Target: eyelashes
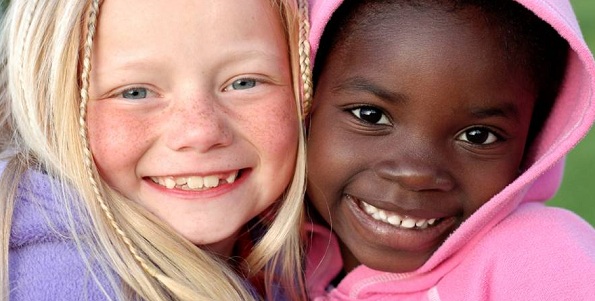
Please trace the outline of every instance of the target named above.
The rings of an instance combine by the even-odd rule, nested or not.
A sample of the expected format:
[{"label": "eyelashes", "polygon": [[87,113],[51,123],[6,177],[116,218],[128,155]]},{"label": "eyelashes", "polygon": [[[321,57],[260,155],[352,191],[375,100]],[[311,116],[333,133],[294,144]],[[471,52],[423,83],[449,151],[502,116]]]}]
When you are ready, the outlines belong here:
[{"label": "eyelashes", "polygon": [[493,131],[486,127],[473,127],[466,130],[457,136],[458,140],[478,145],[489,145],[497,142],[503,139]]},{"label": "eyelashes", "polygon": [[391,123],[387,116],[381,109],[371,106],[362,106],[349,109],[352,114],[358,119],[370,124],[379,125],[390,125]]},{"label": "eyelashes", "polygon": [[[493,130],[486,126],[473,126],[456,135],[456,139],[471,144],[485,146],[493,144],[503,140],[503,137]],[[359,106],[346,109],[357,119],[367,125],[392,125],[390,120],[383,110],[377,107],[368,105]]]},{"label": "eyelashes", "polygon": [[224,88],[224,91],[237,90],[245,90],[250,89],[256,87],[259,82],[259,80],[252,78],[242,78],[235,80],[229,85]]},{"label": "eyelashes", "polygon": [[[154,97],[159,94],[150,89],[145,87],[139,86],[133,87],[122,89],[112,94],[111,97],[124,98],[122,99],[135,100],[144,99],[150,97]],[[246,90],[254,88],[263,82],[261,80],[253,78],[241,78],[236,80],[235,80],[230,84],[226,86],[223,90],[225,92],[240,90]]]},{"label": "eyelashes", "polygon": [[125,99],[130,99],[134,100],[138,99],[142,99],[146,98],[149,94],[149,90],[147,88],[141,87],[134,87],[132,88],[126,89],[121,92],[120,91],[117,95]]}]

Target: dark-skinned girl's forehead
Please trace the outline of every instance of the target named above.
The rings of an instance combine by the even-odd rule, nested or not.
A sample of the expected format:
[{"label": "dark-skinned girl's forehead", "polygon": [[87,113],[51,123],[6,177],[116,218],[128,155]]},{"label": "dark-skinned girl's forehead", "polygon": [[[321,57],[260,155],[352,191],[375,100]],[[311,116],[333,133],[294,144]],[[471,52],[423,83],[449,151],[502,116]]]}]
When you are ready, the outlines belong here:
[{"label": "dark-skinned girl's forehead", "polygon": [[568,48],[567,42],[549,25],[517,2],[510,0],[373,0],[352,1],[346,0],[335,12],[326,26],[319,45],[314,66],[314,87],[316,87],[321,70],[325,67],[329,52],[340,51],[348,52],[352,44],[363,42],[358,38],[373,35],[382,35],[385,30],[401,30],[396,26],[391,26],[404,12],[404,8],[421,10],[434,15],[437,19],[448,17],[462,18],[461,22],[465,21],[462,11],[470,9],[481,14],[498,44],[502,46],[503,58],[508,65],[527,74],[529,83],[533,83],[527,90],[533,90],[536,97],[536,104],[529,139],[533,139],[548,116],[559,89],[564,73]]}]

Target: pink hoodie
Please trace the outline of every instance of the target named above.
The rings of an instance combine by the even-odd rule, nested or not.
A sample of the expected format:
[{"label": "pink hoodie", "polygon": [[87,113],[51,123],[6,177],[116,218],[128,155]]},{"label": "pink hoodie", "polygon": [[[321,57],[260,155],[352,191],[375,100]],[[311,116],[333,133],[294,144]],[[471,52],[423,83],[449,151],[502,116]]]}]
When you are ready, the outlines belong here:
[{"label": "pink hoodie", "polygon": [[[453,233],[422,267],[410,273],[399,274],[376,271],[361,265],[350,273],[334,288],[328,285],[341,269],[342,264],[336,239],[325,228],[315,225],[309,226],[312,241],[308,255],[307,281],[312,300],[595,300],[595,231],[593,227],[573,213],[563,209],[548,207],[544,204],[558,189],[563,173],[565,155],[587,134],[595,119],[595,63],[592,55],[583,39],[569,0],[516,0],[554,27],[568,42],[571,49],[565,82],[551,114],[530,153],[531,167],[476,212]],[[320,38],[331,15],[343,1],[337,0],[310,0],[312,61],[318,47]]]}]

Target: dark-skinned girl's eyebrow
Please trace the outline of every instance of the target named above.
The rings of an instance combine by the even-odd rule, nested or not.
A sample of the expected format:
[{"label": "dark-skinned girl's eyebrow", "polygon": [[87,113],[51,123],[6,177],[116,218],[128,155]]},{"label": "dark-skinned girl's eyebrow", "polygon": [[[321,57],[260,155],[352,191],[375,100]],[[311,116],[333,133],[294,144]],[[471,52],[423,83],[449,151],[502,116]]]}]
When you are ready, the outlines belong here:
[{"label": "dark-skinned girl's eyebrow", "polygon": [[331,90],[334,92],[345,92],[343,91],[364,92],[371,93],[382,100],[391,103],[401,103],[407,100],[406,96],[400,93],[393,92],[378,85],[373,83],[365,78],[359,76],[355,76],[346,79]]},{"label": "dark-skinned girl's eyebrow", "polygon": [[512,103],[506,103],[498,106],[488,107],[478,107],[470,108],[469,111],[471,115],[477,118],[504,117],[503,118],[518,120],[520,115],[517,106]]}]

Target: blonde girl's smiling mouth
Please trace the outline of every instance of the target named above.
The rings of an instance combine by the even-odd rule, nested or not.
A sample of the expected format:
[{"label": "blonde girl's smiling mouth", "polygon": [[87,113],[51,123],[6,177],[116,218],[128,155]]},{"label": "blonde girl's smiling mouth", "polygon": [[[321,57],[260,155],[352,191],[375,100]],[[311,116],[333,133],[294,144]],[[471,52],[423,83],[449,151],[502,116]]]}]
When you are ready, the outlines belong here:
[{"label": "blonde girl's smiling mouth", "polygon": [[187,176],[154,176],[148,177],[153,183],[170,190],[177,189],[175,190],[194,191],[203,191],[219,187],[228,184],[232,184],[244,173],[241,169],[229,172],[202,176],[197,175]]}]

